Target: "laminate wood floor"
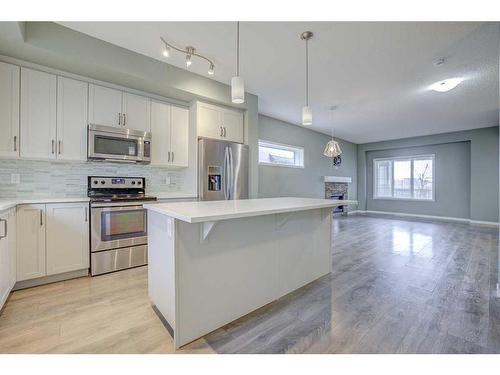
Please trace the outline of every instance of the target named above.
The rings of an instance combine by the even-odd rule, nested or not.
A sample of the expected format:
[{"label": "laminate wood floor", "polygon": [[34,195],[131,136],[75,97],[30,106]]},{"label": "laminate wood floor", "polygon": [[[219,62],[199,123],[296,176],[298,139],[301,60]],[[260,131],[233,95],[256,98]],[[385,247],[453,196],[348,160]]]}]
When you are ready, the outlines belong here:
[{"label": "laminate wood floor", "polygon": [[14,292],[0,315],[0,353],[351,353],[500,353],[500,298],[496,298],[498,267],[499,234],[497,229],[450,223],[401,220],[364,216],[335,218],[333,226],[333,272],[326,276],[246,316],[215,331],[177,351],[173,347],[172,339],[151,308],[147,295],[147,269],[143,267],[93,278],[82,278]]}]

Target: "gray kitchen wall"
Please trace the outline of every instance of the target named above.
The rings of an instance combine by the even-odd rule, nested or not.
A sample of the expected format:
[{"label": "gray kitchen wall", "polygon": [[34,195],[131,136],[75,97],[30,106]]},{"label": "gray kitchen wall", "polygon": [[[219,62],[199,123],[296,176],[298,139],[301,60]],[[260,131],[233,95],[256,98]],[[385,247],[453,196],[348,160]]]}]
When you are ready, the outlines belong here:
[{"label": "gray kitchen wall", "polygon": [[[367,191],[366,210],[406,213],[415,213],[426,215],[460,218],[470,218],[470,141],[416,147],[411,147],[400,149],[389,149],[377,151],[370,151],[366,153]],[[435,201],[423,202],[396,200],[373,199],[373,159],[378,158],[420,155],[426,155],[434,153],[435,187]]]},{"label": "gray kitchen wall", "polygon": [[131,51],[75,31],[52,22],[0,22],[0,60],[11,62],[12,58],[87,77],[187,102],[197,99],[239,108],[245,111],[245,139],[250,147],[250,195],[256,198],[258,190],[258,151],[257,147],[258,127],[258,97],[249,93],[245,95],[246,102],[240,106],[232,104],[230,98],[230,86],[208,78]]},{"label": "gray kitchen wall", "polygon": [[323,155],[324,147],[331,137],[317,132],[263,115],[259,115],[259,139],[291,145],[304,147],[304,162],[305,168],[294,168],[274,166],[259,165],[259,198],[271,197],[288,196],[303,197],[324,198],[325,190],[323,179],[325,175],[352,177],[353,182],[349,186],[348,195],[350,199],[356,199],[357,193],[357,180],[356,145],[337,138],[343,151],[342,158],[342,164],[337,169],[333,166],[331,160]]},{"label": "gray kitchen wall", "polygon": [[[371,210],[417,214],[425,214],[438,216],[465,217],[467,210],[451,207],[462,205],[468,205],[469,219],[478,221],[498,222],[499,192],[499,127],[495,126],[486,128],[402,139],[363,144],[358,145],[357,169],[358,177],[358,198],[360,210]],[[402,153],[407,148],[413,148],[410,153],[420,150],[427,152],[433,150],[443,154],[443,160],[437,165],[436,174],[436,180],[441,180],[436,196],[436,201],[434,205],[427,202],[419,204],[409,204],[405,202],[399,202],[382,201],[375,203],[372,199],[372,176],[370,170],[374,155],[388,155]],[[468,165],[460,169],[458,164],[462,163],[469,157]],[[455,178],[448,174],[448,170],[456,170]],[[468,194],[471,195],[469,201],[462,201]],[[465,181],[469,173],[468,183],[459,183]],[[455,199],[451,199],[447,195],[453,195]]]},{"label": "gray kitchen wall", "polygon": [[[64,197],[87,196],[87,176],[115,176],[146,177],[146,189],[148,193],[153,194],[177,192],[184,192],[190,189],[184,185],[184,175],[182,171],[169,170],[163,167],[155,167],[147,165],[108,163],[100,162],[59,162],[0,159],[0,198]],[[20,184],[11,183],[11,176],[14,172],[20,174]],[[168,185],[166,177],[171,178]],[[196,195],[196,189],[193,194]]]}]

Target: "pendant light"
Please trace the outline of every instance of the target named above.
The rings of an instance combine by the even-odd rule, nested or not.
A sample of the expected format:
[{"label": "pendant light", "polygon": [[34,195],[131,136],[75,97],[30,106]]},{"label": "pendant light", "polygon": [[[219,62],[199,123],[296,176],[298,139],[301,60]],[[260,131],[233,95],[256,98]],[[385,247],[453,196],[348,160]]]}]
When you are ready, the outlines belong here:
[{"label": "pendant light", "polygon": [[306,100],[305,105],[302,109],[302,125],[307,126],[312,125],[312,112],[309,106],[309,78],[308,74],[309,74],[308,70],[309,65],[308,50],[308,44],[309,40],[313,37],[313,33],[310,31],[305,31],[300,35],[301,39],[305,41],[306,46],[305,47],[305,96]]},{"label": "pendant light", "polygon": [[236,76],[232,77],[231,82],[231,95],[232,103],[238,104],[242,104],[245,100],[244,98],[245,94],[244,83],[243,79],[240,75],[239,68],[239,46],[240,42],[239,31],[239,20],[237,23],[237,65],[237,69]]},{"label": "pendant light", "polygon": [[[332,120],[332,138],[327,144],[324,150],[323,154],[328,157],[334,159],[340,156],[342,152],[340,146],[337,141],[334,140],[333,135],[333,112],[336,108],[336,106],[335,106],[330,107],[330,108]],[[334,162],[335,164],[335,159]]]}]

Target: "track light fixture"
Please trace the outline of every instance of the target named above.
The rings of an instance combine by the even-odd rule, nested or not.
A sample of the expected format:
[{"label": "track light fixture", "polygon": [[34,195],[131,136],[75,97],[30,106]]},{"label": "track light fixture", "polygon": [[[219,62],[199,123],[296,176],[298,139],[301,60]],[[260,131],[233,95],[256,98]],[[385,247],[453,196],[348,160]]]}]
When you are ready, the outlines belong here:
[{"label": "track light fixture", "polygon": [[171,50],[175,50],[181,53],[185,54],[185,64],[187,69],[193,64],[192,57],[194,56],[203,59],[209,63],[208,74],[210,75],[214,75],[215,69],[215,65],[213,61],[206,57],[196,52],[195,48],[191,46],[188,46],[183,49],[176,46],[168,42],[162,37],[159,39],[164,43],[165,47],[162,54],[166,57],[169,57]]}]

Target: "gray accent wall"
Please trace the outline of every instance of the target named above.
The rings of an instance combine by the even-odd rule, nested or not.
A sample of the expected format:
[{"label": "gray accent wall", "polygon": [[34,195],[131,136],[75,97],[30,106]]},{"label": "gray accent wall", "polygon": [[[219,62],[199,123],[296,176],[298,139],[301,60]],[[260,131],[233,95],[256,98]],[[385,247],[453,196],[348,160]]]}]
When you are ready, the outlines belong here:
[{"label": "gray accent wall", "polygon": [[343,151],[342,158],[342,164],[337,169],[333,166],[331,160],[323,155],[324,147],[331,137],[317,132],[263,115],[259,115],[259,139],[296,146],[304,147],[304,162],[305,168],[295,168],[263,165],[259,165],[259,194],[260,198],[287,196],[301,197],[324,198],[325,188],[323,180],[325,175],[352,177],[352,182],[349,186],[348,195],[350,199],[356,199],[357,193],[356,187],[357,183],[356,145],[337,138]]},{"label": "gray accent wall", "polygon": [[[470,219],[476,221],[498,222],[499,192],[499,128],[497,126],[467,131],[463,131],[357,145],[358,177],[358,197],[360,210],[372,210],[403,213],[467,218],[467,210]],[[372,196],[372,175],[370,171],[374,155],[383,155],[390,156],[405,153],[407,148],[412,148],[411,152],[435,150],[437,156],[442,155],[436,170],[436,181],[440,181],[436,188],[436,203],[423,202],[415,204],[399,201],[395,202],[385,201],[374,203]],[[466,162],[469,157],[468,164],[461,169],[458,164]],[[454,207],[459,205],[467,205],[468,209]],[[456,172],[455,176],[450,175],[452,170]],[[466,201],[469,194],[471,199]],[[463,182],[468,178],[468,183]],[[448,196],[453,195],[453,200]]]},{"label": "gray accent wall", "polygon": [[[469,219],[470,215],[470,142],[466,141],[417,147],[411,147],[400,149],[390,149],[375,151],[370,151],[366,153],[367,192],[366,209],[373,211],[383,211],[403,213],[416,213],[426,215]],[[434,184],[435,190],[435,201],[413,201],[378,199],[373,199],[373,186],[374,176],[373,159],[381,158],[424,155],[435,154],[434,164],[435,178]]]}]

